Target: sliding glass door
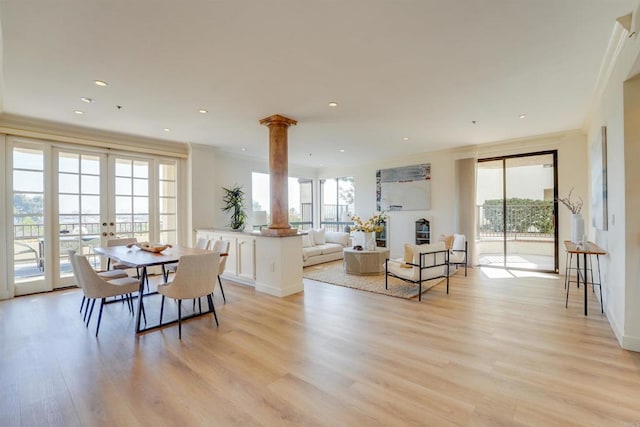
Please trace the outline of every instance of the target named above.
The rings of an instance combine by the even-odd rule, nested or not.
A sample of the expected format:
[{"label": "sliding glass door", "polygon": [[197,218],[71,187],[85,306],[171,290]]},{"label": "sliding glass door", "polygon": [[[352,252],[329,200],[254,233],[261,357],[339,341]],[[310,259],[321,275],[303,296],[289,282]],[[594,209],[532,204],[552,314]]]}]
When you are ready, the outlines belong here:
[{"label": "sliding glass door", "polygon": [[545,152],[480,160],[478,164],[477,187],[477,219],[479,264],[485,266],[552,272],[558,272],[558,250],[556,225],[557,197],[557,155],[555,151]]}]

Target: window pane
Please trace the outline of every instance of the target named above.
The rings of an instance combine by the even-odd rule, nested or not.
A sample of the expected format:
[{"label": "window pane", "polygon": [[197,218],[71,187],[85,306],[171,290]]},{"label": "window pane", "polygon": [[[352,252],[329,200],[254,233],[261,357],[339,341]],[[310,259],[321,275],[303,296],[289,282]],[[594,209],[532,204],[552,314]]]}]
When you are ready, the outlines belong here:
[{"label": "window pane", "polygon": [[92,176],[82,175],[81,180],[82,192],[85,194],[100,194],[100,180],[99,176]]},{"label": "window pane", "polygon": [[177,228],[177,219],[176,215],[160,215],[159,220],[160,218],[160,229],[163,230],[176,230]]},{"label": "window pane", "polygon": [[75,226],[75,225],[79,223],[79,217],[76,215],[59,215],[58,220],[60,225],[59,232],[62,234],[66,234],[66,232],[71,232]]},{"label": "window pane", "polygon": [[161,181],[159,187],[159,195],[162,197],[174,197],[176,196],[176,192],[175,188],[176,186],[175,182],[167,181]]},{"label": "window pane", "polygon": [[176,232],[174,231],[171,231],[167,232],[161,232],[160,235],[160,242],[162,243],[175,244],[177,240],[176,237]]},{"label": "window pane", "polygon": [[148,168],[149,170],[148,162],[145,162],[135,161],[133,165],[133,176],[137,178],[148,178]]},{"label": "window pane", "polygon": [[23,148],[14,148],[13,153],[13,165],[14,169],[22,169],[43,170],[44,159],[43,152],[40,150],[29,149]]},{"label": "window pane", "polygon": [[171,213],[175,214],[176,212],[176,199],[172,198],[160,198],[159,201],[159,209],[160,213]]},{"label": "window pane", "polygon": [[79,212],[79,196],[73,195],[59,195],[59,212],[63,214],[71,214]]},{"label": "window pane", "polygon": [[132,201],[131,197],[124,196],[126,197],[116,197],[116,213],[118,214],[131,213],[132,211]]},{"label": "window pane", "polygon": [[116,172],[115,170],[116,176],[123,176],[128,177],[132,176],[132,163],[130,160],[120,159],[116,159],[115,166]]},{"label": "window pane", "polygon": [[15,170],[13,174],[13,181],[14,191],[35,192],[43,192],[43,172],[21,171]]},{"label": "window pane", "polygon": [[39,194],[36,195],[32,194],[27,194],[15,193],[13,197],[13,202],[14,214],[43,214],[44,208],[43,196]]},{"label": "window pane", "polygon": [[98,214],[100,211],[100,196],[83,195],[81,199],[82,205],[81,213],[86,214]]},{"label": "window pane", "polygon": [[177,179],[176,174],[177,167],[173,164],[166,164],[162,163],[159,167],[159,179],[164,180],[171,180],[175,181]]},{"label": "window pane", "polygon": [[60,172],[79,173],[79,155],[71,153],[60,153],[58,157],[58,168]]},{"label": "window pane", "polygon": [[100,233],[101,228],[100,217],[97,215],[83,215],[81,218],[82,223],[87,229],[91,235],[96,235]]},{"label": "window pane", "polygon": [[147,196],[148,194],[149,181],[145,179],[134,179],[133,182],[133,194],[137,195],[138,196]]},{"label": "window pane", "polygon": [[116,178],[115,184],[116,186],[116,194],[119,195],[131,195],[132,193],[132,186],[131,188],[132,183],[130,178]]},{"label": "window pane", "polygon": [[149,207],[148,209],[149,202],[147,197],[134,197],[134,213],[137,214],[147,214],[149,211]]},{"label": "window pane", "polygon": [[148,215],[135,215],[134,220],[134,232],[139,233],[148,232],[149,229],[148,224],[149,218],[148,220]]},{"label": "window pane", "polygon": [[58,176],[59,192],[64,193],[68,193],[79,194],[79,181],[78,183],[79,176],[74,174],[60,173]]},{"label": "window pane", "polygon": [[100,157],[96,156],[88,155],[81,155],[81,170],[83,174],[87,174],[98,175],[100,174]]}]

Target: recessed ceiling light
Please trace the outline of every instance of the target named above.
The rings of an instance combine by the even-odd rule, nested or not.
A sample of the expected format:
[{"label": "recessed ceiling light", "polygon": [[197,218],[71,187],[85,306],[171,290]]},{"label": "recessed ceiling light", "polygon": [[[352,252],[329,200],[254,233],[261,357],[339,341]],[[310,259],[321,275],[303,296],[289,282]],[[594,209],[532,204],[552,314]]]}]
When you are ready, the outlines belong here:
[{"label": "recessed ceiling light", "polygon": [[208,112],[208,110],[204,109],[199,109],[198,112],[202,114],[207,114]]},{"label": "recessed ceiling light", "polygon": [[343,153],[346,151],[343,149],[338,150],[342,153]]},{"label": "recessed ceiling light", "polygon": [[242,146],[241,151],[243,151],[244,153],[245,149],[244,146],[243,148]]},{"label": "recessed ceiling light", "polygon": [[403,141],[408,141],[409,139],[409,137],[403,137]]},{"label": "recessed ceiling light", "polygon": [[89,103],[90,104],[94,102],[94,99],[86,97],[82,97],[81,100],[82,101],[86,103]]},{"label": "recessed ceiling light", "polygon": [[337,102],[330,102],[328,105],[331,107],[336,107],[338,105]]},{"label": "recessed ceiling light", "polygon": [[104,81],[99,80],[95,80],[94,83],[99,86],[103,87],[108,85],[108,83]]},{"label": "recessed ceiling light", "polygon": [[164,128],[163,130],[166,132],[171,132],[171,129],[169,128]]},{"label": "recessed ceiling light", "polygon": [[526,116],[526,114],[520,114],[519,117],[520,119],[524,119]]},{"label": "recessed ceiling light", "polygon": [[74,110],[74,113],[78,115],[83,115],[84,113],[84,111],[78,110]]}]

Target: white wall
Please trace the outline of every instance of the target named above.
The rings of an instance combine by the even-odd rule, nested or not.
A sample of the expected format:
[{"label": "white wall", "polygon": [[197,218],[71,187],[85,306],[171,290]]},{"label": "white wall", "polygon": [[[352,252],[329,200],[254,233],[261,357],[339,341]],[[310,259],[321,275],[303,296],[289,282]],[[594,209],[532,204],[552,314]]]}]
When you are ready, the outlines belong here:
[{"label": "white wall", "polygon": [[637,164],[640,154],[638,147],[640,135],[638,128],[640,117],[638,106],[640,94],[637,81],[624,83],[636,73],[640,52],[640,40],[636,38],[628,38],[624,35],[624,44],[601,95],[596,101],[596,107],[588,125],[588,140],[592,144],[600,139],[601,126],[607,126],[608,184],[608,231],[590,229],[590,238],[607,250],[608,254],[603,261],[603,290],[606,315],[622,347],[640,351],[640,311],[638,307],[640,300],[640,270],[640,229],[638,223],[640,169]]},{"label": "white wall", "polygon": [[[484,158],[551,150],[558,150],[558,190],[561,197],[575,187],[573,194],[588,200],[586,135],[578,131],[535,137],[502,143],[488,144],[454,150],[431,152],[385,160],[371,164],[349,168],[326,168],[320,171],[319,178],[329,178],[339,176],[354,176],[356,192],[355,201],[356,215],[369,216],[375,211],[376,180],[375,175],[377,169],[424,163],[431,163],[431,211],[410,211],[390,212],[390,224],[389,233],[391,257],[401,257],[403,249],[403,244],[414,240],[414,223],[417,219],[426,218],[431,221],[432,242],[442,234],[451,234],[457,232],[455,218],[455,160],[468,157]],[[571,238],[571,213],[560,206],[559,231],[560,242]],[[564,261],[562,245],[560,251],[560,271],[564,271]],[[585,212],[585,222],[588,222],[588,212]]]}]

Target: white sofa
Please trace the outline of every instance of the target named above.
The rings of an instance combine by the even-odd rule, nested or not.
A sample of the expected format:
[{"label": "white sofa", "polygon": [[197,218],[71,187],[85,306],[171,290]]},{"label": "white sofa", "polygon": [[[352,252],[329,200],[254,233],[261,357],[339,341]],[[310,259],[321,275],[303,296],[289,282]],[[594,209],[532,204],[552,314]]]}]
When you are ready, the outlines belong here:
[{"label": "white sofa", "polygon": [[343,232],[337,232],[325,231],[325,229],[309,230],[308,234],[302,236],[303,246],[302,244],[303,267],[314,265],[336,260],[343,259],[343,249],[349,245],[349,233]]}]

